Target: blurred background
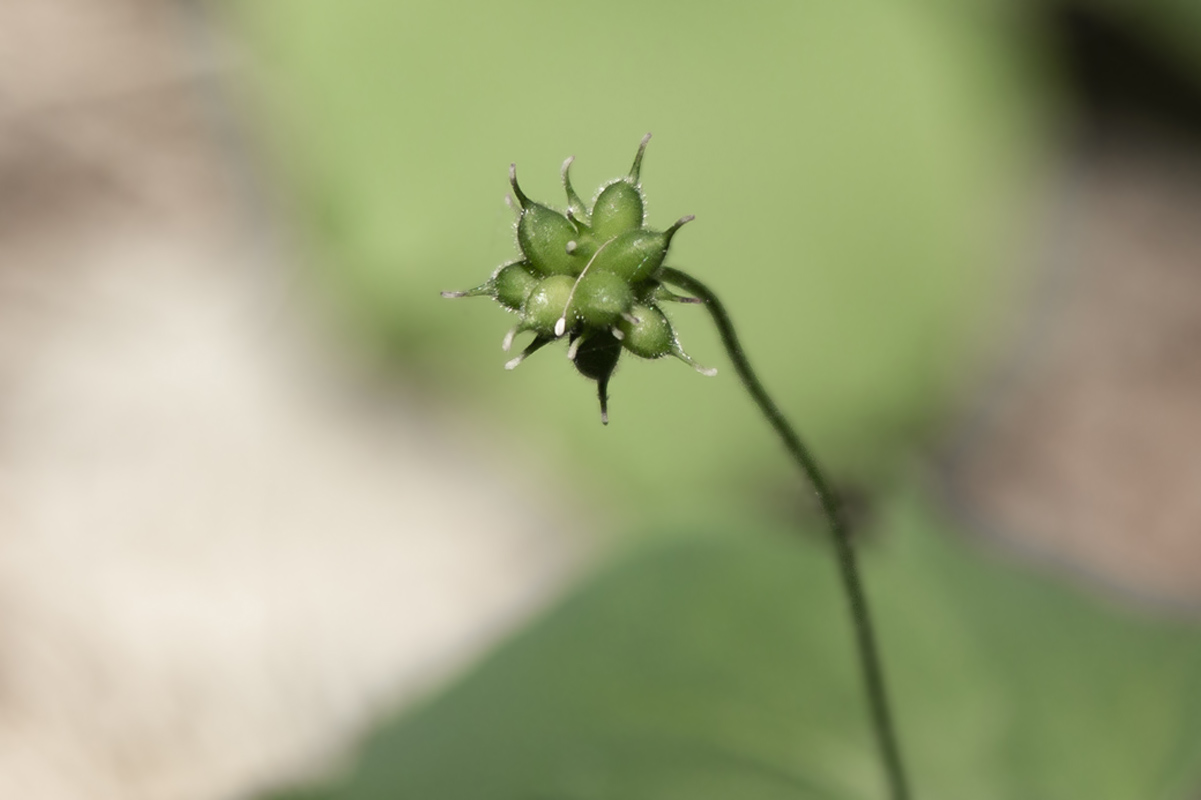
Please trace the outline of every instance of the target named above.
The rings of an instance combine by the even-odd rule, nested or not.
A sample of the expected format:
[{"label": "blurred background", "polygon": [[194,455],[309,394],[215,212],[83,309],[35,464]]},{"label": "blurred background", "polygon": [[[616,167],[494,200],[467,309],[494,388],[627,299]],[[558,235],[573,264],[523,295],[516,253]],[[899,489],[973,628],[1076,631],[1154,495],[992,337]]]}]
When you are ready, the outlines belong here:
[{"label": "blurred background", "polygon": [[486,300],[442,301],[438,291],[475,286],[515,253],[506,168],[516,161],[530,197],[560,206],[559,164],[569,155],[581,195],[627,170],[641,136],[654,132],[641,172],[652,227],[697,215],[673,242],[672,263],[704,279],[725,299],[760,375],[835,477],[857,523],[914,783],[925,798],[1201,798],[1201,5],[1169,1],[954,2],[610,4],[139,0],[11,0],[0,12],[0,796],[35,798],[465,797],[528,798],[876,797],[881,793],[843,610],[815,506],[738,385],[702,310],[670,310],[686,350],[720,375],[706,379],[679,363],[624,361],[611,385],[610,426],[600,426],[593,388],[551,347],[508,374],[499,344],[511,321]]}]

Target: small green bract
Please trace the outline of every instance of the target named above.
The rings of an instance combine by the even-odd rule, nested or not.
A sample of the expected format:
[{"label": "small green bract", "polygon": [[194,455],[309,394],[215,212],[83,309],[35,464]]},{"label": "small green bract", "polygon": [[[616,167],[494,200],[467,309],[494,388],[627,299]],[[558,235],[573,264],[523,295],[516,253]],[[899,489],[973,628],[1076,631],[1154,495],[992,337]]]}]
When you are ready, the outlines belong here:
[{"label": "small green bract", "polygon": [[700,302],[693,298],[674,295],[658,279],[675,233],[694,217],[686,215],[662,232],[645,227],[644,202],[640,181],[641,164],[650,133],[641,140],[630,173],[599,188],[591,209],[578,196],[568,175],[573,158],[566,159],[560,171],[568,203],[564,213],[529,199],[518,185],[515,164],[510,166],[510,180],[519,210],[515,236],[522,258],[499,267],[487,282],[467,291],[442,293],[444,297],[489,296],[522,319],[504,337],[503,348],[508,351],[518,333],[533,332],[534,340],[506,365],[511,370],[531,354],[559,338],[569,341],[567,355],[581,374],[597,383],[602,422],[607,423],[608,384],[623,350],[647,360],[673,355],[709,376],[717,371],[700,366],[683,351],[672,326],[660,307],[663,301]]}]

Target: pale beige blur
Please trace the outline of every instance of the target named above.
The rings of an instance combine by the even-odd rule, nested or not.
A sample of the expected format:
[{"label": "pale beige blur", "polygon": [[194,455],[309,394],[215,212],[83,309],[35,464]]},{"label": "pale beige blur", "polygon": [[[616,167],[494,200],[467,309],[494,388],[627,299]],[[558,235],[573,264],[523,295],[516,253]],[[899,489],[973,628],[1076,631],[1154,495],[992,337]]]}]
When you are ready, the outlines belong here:
[{"label": "pale beige blur", "polygon": [[60,800],[229,798],[324,765],[387,703],[404,703],[432,685],[533,609],[560,585],[579,549],[556,520],[532,512],[498,456],[476,450],[444,420],[418,416],[394,398],[367,395],[337,349],[305,315],[287,253],[253,189],[253,175],[222,88],[237,77],[238,58],[206,25],[168,0],[29,0],[0,7],[0,796]]}]

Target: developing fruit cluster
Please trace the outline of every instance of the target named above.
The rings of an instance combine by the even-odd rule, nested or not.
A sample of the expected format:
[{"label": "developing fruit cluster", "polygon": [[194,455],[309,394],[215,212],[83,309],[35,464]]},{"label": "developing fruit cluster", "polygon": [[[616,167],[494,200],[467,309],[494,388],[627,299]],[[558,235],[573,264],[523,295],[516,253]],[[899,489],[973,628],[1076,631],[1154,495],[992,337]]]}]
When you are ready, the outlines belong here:
[{"label": "developing fruit cluster", "polygon": [[520,354],[505,365],[508,370],[550,342],[566,337],[569,341],[568,356],[581,374],[597,382],[603,423],[607,424],[607,385],[623,349],[648,360],[674,355],[708,376],[716,373],[697,364],[681,349],[672,326],[660,307],[663,301],[698,302],[693,298],[674,295],[657,278],[675,233],[694,217],[687,215],[662,232],[645,228],[644,200],[639,180],[641,163],[650,133],[642,139],[629,174],[602,186],[589,210],[572,187],[569,175],[572,157],[561,166],[567,201],[565,214],[529,199],[518,185],[515,165],[510,166],[510,182],[519,207],[517,241],[522,258],[500,266],[486,283],[464,292],[442,292],[444,297],[489,296],[520,317],[520,322],[506,334],[502,347],[508,352],[516,335],[529,330],[536,337]]}]

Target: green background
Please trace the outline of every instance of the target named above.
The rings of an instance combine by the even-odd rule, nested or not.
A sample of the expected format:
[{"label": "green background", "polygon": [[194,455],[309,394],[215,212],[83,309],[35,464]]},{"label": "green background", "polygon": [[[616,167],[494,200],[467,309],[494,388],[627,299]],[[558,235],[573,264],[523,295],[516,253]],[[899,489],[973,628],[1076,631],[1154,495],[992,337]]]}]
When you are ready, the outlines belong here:
[{"label": "green background", "polygon": [[[503,205],[509,162],[517,162],[529,196],[562,206],[558,167],[569,154],[580,193],[626,171],[642,134],[654,132],[642,172],[652,226],[697,216],[674,240],[670,262],[699,276],[722,295],[764,380],[836,476],[872,499],[868,572],[920,798],[1187,798],[1201,783],[1201,633],[1187,624],[1162,622],[979,551],[917,486],[909,465],[954,410],[1029,283],[1027,248],[1070,116],[1034,5],[926,0],[792,3],[441,3],[281,0],[224,6],[253,59],[255,82],[241,94],[283,199],[308,250],[314,292],[330,298],[347,333],[436,403],[447,405],[545,472],[547,493],[566,492],[606,518],[625,542],[609,567],[437,700],[381,729],[352,772],[316,796],[447,798],[877,797],[881,794],[835,577],[815,523],[802,546],[789,539],[797,477],[733,377],[701,310],[671,309],[686,350],[722,374],[707,380],[677,362],[624,362],[611,386],[610,427],[600,426],[592,388],[550,347],[508,374],[498,343],[513,319],[485,300],[441,301],[438,291],[473,287],[514,254],[512,215]],[[1097,2],[1201,71],[1198,4]]]}]

